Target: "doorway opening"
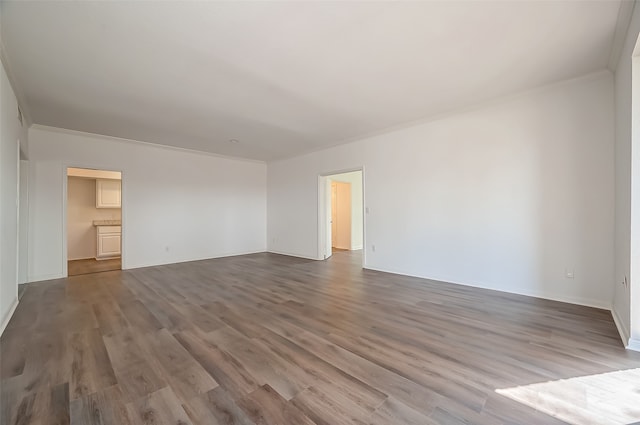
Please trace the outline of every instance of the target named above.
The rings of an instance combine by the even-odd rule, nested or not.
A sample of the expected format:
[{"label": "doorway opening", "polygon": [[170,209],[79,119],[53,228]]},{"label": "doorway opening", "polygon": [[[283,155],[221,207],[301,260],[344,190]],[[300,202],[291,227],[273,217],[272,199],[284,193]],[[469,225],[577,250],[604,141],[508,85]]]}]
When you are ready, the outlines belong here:
[{"label": "doorway opening", "polygon": [[122,176],[120,171],[111,171],[68,167],[67,172],[67,206],[66,210],[67,218],[67,275],[71,276],[117,270],[122,270],[121,254],[122,250]]},{"label": "doorway opening", "polygon": [[352,251],[361,253],[363,266],[365,262],[363,249],[364,245],[364,181],[362,168],[354,170],[324,174],[319,177],[319,249],[319,259],[329,259],[335,252],[344,251]]}]

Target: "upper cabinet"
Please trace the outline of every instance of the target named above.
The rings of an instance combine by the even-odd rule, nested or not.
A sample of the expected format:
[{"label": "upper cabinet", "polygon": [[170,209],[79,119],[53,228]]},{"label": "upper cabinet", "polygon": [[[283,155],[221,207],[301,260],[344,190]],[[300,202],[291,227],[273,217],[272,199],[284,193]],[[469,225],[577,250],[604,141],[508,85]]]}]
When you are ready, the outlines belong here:
[{"label": "upper cabinet", "polygon": [[121,208],[121,180],[100,179],[96,179],[96,208]]}]

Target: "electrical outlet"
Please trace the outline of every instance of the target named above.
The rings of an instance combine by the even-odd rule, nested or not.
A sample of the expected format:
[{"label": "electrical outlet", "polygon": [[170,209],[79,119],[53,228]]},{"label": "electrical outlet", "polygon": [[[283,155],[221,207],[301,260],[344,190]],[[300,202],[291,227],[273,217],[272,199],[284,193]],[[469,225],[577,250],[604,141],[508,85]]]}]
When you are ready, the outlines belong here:
[{"label": "electrical outlet", "polygon": [[567,268],[566,270],[565,268],[565,278],[569,279],[573,279],[574,277],[574,270],[572,269]]},{"label": "electrical outlet", "polygon": [[376,250],[376,248],[375,244],[371,246],[372,253],[373,252],[377,251]]}]

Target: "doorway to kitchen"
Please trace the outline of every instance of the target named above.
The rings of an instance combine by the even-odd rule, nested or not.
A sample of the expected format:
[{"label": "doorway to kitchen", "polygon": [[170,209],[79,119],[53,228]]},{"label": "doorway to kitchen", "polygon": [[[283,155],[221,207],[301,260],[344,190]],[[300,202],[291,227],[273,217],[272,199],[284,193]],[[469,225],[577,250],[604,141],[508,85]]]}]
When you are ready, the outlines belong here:
[{"label": "doorway to kitchen", "polygon": [[364,210],[363,169],[355,170],[321,175],[319,179],[319,249],[321,259],[326,259],[332,256],[334,252],[345,251],[354,251],[354,254],[361,253],[363,266],[365,261],[362,251],[364,244]]},{"label": "doorway to kitchen", "polygon": [[67,276],[72,276],[116,270],[121,270],[122,266],[121,258],[122,234],[122,177],[121,172],[104,170],[77,168],[68,167],[67,172],[67,206],[66,210],[67,218]]}]

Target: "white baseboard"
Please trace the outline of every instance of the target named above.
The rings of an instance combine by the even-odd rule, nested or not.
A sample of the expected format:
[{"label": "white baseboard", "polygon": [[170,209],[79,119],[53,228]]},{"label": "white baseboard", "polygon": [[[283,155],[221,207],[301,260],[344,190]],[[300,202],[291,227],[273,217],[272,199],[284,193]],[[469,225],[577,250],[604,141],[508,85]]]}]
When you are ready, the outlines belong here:
[{"label": "white baseboard", "polygon": [[324,260],[321,258],[314,257],[296,254],[291,253],[282,251],[279,251],[270,249],[265,252],[281,255],[312,260]]},{"label": "white baseboard", "polygon": [[177,264],[181,263],[201,261],[213,259],[237,256],[246,255],[256,254],[266,252],[263,250],[259,250],[255,251],[237,252],[210,255],[202,257],[192,258],[179,258],[162,260],[158,260],[150,262],[146,262],[135,264],[122,264],[122,270],[130,270],[134,269],[150,267],[173,264]]},{"label": "white baseboard", "polygon": [[627,346],[626,347],[627,349],[640,352],[640,340],[636,339],[630,338]]},{"label": "white baseboard", "polygon": [[0,326],[0,336],[2,335],[5,329],[13,315],[17,307],[19,301],[17,297],[16,297],[11,307],[5,317],[4,317]]},{"label": "white baseboard", "polygon": [[28,283],[39,282],[43,281],[54,280],[65,278],[65,276],[61,273],[57,273],[53,274],[41,275],[32,276],[28,276],[27,284]]},{"label": "white baseboard", "polygon": [[433,277],[410,274],[405,272],[372,266],[365,264],[364,268],[371,270],[419,278],[438,282],[447,283],[484,289],[501,292],[537,298],[596,308],[611,311],[611,303],[579,297],[574,297],[549,293],[541,293],[534,291],[523,290],[519,289],[509,290],[494,287],[486,285],[481,282],[461,282],[443,277]]},{"label": "white baseboard", "polygon": [[611,312],[613,319],[621,338],[623,345],[628,348],[630,341],[630,335],[625,323],[620,317],[614,307],[613,309],[612,307]]}]

